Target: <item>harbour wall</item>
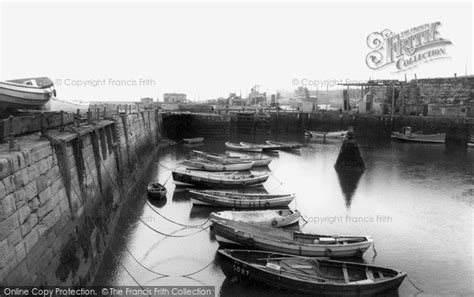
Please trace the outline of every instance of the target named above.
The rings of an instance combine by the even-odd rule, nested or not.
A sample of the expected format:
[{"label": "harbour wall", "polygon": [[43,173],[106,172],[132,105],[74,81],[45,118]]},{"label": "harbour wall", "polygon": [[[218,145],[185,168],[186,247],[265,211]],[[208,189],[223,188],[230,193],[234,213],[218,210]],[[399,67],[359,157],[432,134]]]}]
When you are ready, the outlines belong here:
[{"label": "harbour wall", "polygon": [[162,139],[162,118],[158,110],[147,110],[131,113],[123,113],[83,124],[67,126],[61,129],[52,129],[40,138],[38,133],[16,137],[15,150],[10,150],[8,144],[0,144],[0,285],[86,285],[92,283],[114,228],[120,210],[128,195],[142,186],[139,181],[151,170],[150,165],[155,157],[154,151],[165,143]]},{"label": "harbour wall", "polygon": [[273,112],[262,114],[246,112],[230,113],[225,115],[192,113],[175,113],[164,116],[164,131],[168,137],[179,140],[183,138],[200,136],[226,138],[232,133],[253,134],[266,134],[274,136],[281,134],[303,134],[305,130],[328,131],[347,130],[348,126],[353,126],[357,135],[370,137],[389,138],[392,131],[398,131],[405,126],[411,126],[413,131],[421,131],[426,134],[437,133],[447,133],[448,141],[464,145],[470,135],[474,135],[474,119],[465,117],[396,116],[363,114],[352,114],[336,112],[316,112],[312,113],[292,112]]}]

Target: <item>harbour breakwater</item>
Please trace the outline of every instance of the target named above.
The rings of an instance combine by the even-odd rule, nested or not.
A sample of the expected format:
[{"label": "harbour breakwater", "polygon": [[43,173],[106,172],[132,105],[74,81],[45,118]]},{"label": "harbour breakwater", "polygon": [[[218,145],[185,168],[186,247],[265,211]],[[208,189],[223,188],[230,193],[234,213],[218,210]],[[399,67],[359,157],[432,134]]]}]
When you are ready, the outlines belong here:
[{"label": "harbour breakwater", "polygon": [[421,131],[426,134],[439,133],[447,133],[447,141],[465,146],[470,135],[474,135],[474,119],[466,117],[405,116],[400,116],[361,114],[352,114],[328,111],[311,113],[293,112],[272,112],[264,113],[242,112],[235,112],[224,115],[193,113],[175,113],[164,115],[164,131],[167,136],[173,139],[202,136],[224,138],[228,138],[230,133],[253,134],[265,134],[275,136],[282,134],[289,134],[302,135],[306,130],[327,131],[347,130],[349,126],[353,126],[357,136],[379,138],[389,138],[392,131],[399,131],[406,126],[412,127],[412,131]]},{"label": "harbour breakwater", "polygon": [[157,148],[167,144],[162,138],[162,118],[158,110],[145,110],[131,113],[118,113],[100,118],[83,123],[79,122],[54,129],[44,130],[41,137],[38,133],[16,136],[14,143],[0,144],[0,284],[5,285],[84,285],[92,283],[111,236],[122,205],[130,193],[143,186],[140,182],[151,169]]}]

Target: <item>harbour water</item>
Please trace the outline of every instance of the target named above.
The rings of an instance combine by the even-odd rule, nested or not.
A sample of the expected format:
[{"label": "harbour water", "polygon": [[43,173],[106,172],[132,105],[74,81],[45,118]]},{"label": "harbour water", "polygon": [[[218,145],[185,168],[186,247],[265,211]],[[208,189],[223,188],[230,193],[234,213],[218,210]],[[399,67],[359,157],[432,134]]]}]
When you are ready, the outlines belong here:
[{"label": "harbour water", "polygon": [[[406,271],[410,280],[424,291],[416,296],[446,295],[471,295],[474,291],[473,235],[474,177],[474,149],[448,149],[444,145],[403,143],[387,140],[379,141],[357,138],[366,167],[362,174],[338,174],[333,168],[342,141],[331,141],[324,143],[320,140],[278,136],[278,140],[297,140],[305,143],[300,152],[282,152],[272,156],[273,160],[267,169],[272,174],[264,186],[269,193],[297,193],[297,198],[289,207],[299,209],[308,223],[301,227],[305,231],[327,234],[370,235],[375,240],[375,246],[364,254],[362,261],[376,265]],[[166,218],[184,225],[198,225],[205,222],[212,208],[192,206],[186,188],[176,188],[172,181],[170,169],[176,168],[192,149],[221,153],[225,151],[224,140],[206,141],[202,144],[190,146],[179,144],[161,150],[152,176],[143,182],[143,190],[148,182],[156,180],[166,185],[168,192],[166,201],[154,202],[148,200],[145,191],[129,197],[123,210],[114,235],[95,281],[99,285],[137,285],[131,275],[143,286],[214,285],[218,296],[289,296],[288,292],[254,286],[246,286],[226,280],[216,257],[218,245],[209,229],[183,227],[165,219]],[[405,279],[395,296],[411,296],[419,292]],[[233,141],[263,142],[267,136],[248,136],[233,136]]]}]

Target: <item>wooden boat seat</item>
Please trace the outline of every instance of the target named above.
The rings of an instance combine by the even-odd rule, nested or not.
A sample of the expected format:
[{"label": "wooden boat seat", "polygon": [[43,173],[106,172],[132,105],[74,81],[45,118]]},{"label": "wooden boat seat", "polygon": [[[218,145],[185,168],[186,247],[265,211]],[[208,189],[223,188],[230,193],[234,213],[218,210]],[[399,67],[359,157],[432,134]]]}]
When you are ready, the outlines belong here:
[{"label": "wooden boat seat", "polygon": [[347,269],[345,262],[342,267],[344,278],[345,283],[351,282],[350,281]]},{"label": "wooden boat seat", "polygon": [[373,274],[372,270],[367,267],[365,271],[367,276],[367,279],[373,280],[375,279]]}]

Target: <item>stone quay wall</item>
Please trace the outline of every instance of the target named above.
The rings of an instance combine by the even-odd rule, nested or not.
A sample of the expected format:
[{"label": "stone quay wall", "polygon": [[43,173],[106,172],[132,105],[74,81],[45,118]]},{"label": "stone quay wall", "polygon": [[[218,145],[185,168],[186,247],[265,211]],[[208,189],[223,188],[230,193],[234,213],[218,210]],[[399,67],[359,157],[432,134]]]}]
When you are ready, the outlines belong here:
[{"label": "stone quay wall", "polygon": [[7,144],[0,144],[0,285],[84,285],[91,284],[106,249],[108,240],[114,231],[114,226],[123,202],[136,187],[142,186],[139,182],[148,171],[155,156],[154,152],[162,143],[162,119],[157,110],[147,110],[128,114],[121,114],[85,125],[65,127],[64,131],[49,130],[47,136],[40,139],[37,133],[16,138],[17,150],[10,151]]}]

